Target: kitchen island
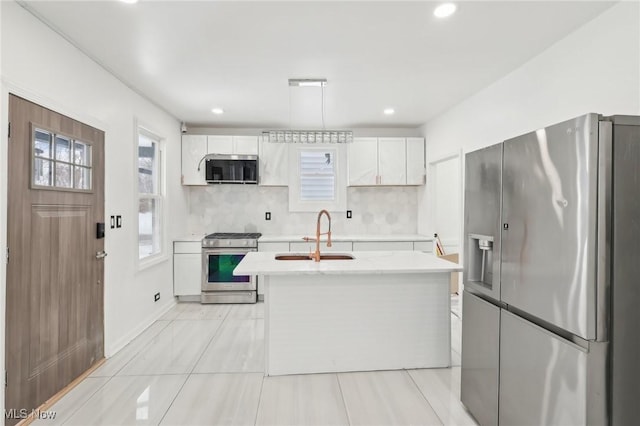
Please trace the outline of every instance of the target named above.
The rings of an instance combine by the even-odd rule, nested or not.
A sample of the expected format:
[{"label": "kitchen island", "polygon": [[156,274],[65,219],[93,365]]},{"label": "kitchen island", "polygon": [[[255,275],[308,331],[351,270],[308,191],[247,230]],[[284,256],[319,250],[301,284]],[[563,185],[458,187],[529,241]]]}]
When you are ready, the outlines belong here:
[{"label": "kitchen island", "polygon": [[349,252],[353,260],[276,260],[277,253],[261,252],[248,253],[233,272],[238,275],[260,275],[265,285],[265,374],[269,375],[446,367],[450,366],[450,302],[449,287],[450,273],[462,270],[460,266],[427,253],[402,251],[398,252]]}]

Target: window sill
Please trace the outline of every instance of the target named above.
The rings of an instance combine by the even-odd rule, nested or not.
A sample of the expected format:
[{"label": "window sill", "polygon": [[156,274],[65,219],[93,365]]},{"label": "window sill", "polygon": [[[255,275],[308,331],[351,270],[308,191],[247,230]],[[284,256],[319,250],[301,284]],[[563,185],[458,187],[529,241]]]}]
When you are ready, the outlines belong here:
[{"label": "window sill", "polygon": [[138,272],[145,270],[157,265],[165,262],[169,260],[169,256],[165,253],[160,253],[155,255],[149,256],[138,260],[138,269],[137,267]]}]

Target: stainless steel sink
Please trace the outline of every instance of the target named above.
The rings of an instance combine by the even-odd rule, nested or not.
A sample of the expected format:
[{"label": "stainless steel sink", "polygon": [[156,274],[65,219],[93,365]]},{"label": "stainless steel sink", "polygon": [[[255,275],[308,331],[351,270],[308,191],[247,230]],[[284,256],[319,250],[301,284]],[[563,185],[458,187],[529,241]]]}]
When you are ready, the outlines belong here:
[{"label": "stainless steel sink", "polygon": [[[304,260],[311,261],[312,259],[309,254],[287,253],[283,254],[277,254],[275,257],[276,260]],[[322,255],[321,253],[320,260],[353,260],[354,258],[351,254],[331,253],[327,253]]]}]

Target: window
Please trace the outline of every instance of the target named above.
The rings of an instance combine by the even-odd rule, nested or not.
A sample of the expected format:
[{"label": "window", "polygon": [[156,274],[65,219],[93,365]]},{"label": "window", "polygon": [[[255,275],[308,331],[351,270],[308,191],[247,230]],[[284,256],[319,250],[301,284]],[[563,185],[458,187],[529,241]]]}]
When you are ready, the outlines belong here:
[{"label": "window", "polygon": [[140,129],[138,137],[138,156],[137,160],[138,172],[138,201],[139,205],[138,226],[139,235],[138,242],[140,260],[162,254],[163,240],[162,224],[163,220],[162,168],[160,142],[158,138]]},{"label": "window", "polygon": [[334,201],[336,180],[335,173],[335,150],[314,151],[306,150],[299,150],[300,179],[300,201]]},{"label": "window", "polygon": [[33,134],[32,157],[32,186],[41,189],[73,190],[88,191],[92,189],[91,184],[92,168],[91,145],[75,139],[39,128],[35,128]]},{"label": "window", "polygon": [[290,148],[289,205],[289,211],[316,212],[322,209],[326,209],[330,211],[346,211],[346,155],[345,144],[293,144]]}]

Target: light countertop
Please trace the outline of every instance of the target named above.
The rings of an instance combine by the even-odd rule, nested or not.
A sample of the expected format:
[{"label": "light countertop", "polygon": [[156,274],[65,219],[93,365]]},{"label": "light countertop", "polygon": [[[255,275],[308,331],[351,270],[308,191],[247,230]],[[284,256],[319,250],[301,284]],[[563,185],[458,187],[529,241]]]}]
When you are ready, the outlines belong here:
[{"label": "light countertop", "polygon": [[441,259],[432,254],[412,251],[381,251],[361,252],[348,252],[355,257],[351,260],[322,260],[318,262],[311,260],[275,260],[275,252],[251,252],[246,255],[234,270],[234,275],[304,275],[327,274],[382,274],[454,272],[462,270],[462,266],[458,264]]},{"label": "light countertop", "polygon": [[174,242],[201,242],[205,235],[206,234],[198,235],[193,234],[189,235],[184,235],[173,239]]},{"label": "light countertop", "polygon": [[[332,233],[332,241],[338,242],[343,241],[374,242],[405,241],[433,241],[433,237],[417,234],[393,234],[389,235],[363,234],[346,234]],[[306,235],[262,235],[258,241],[259,243],[270,242],[295,242],[302,241],[303,236],[315,237],[315,233],[313,229]],[[322,240],[325,240],[327,236],[323,236]]]}]

